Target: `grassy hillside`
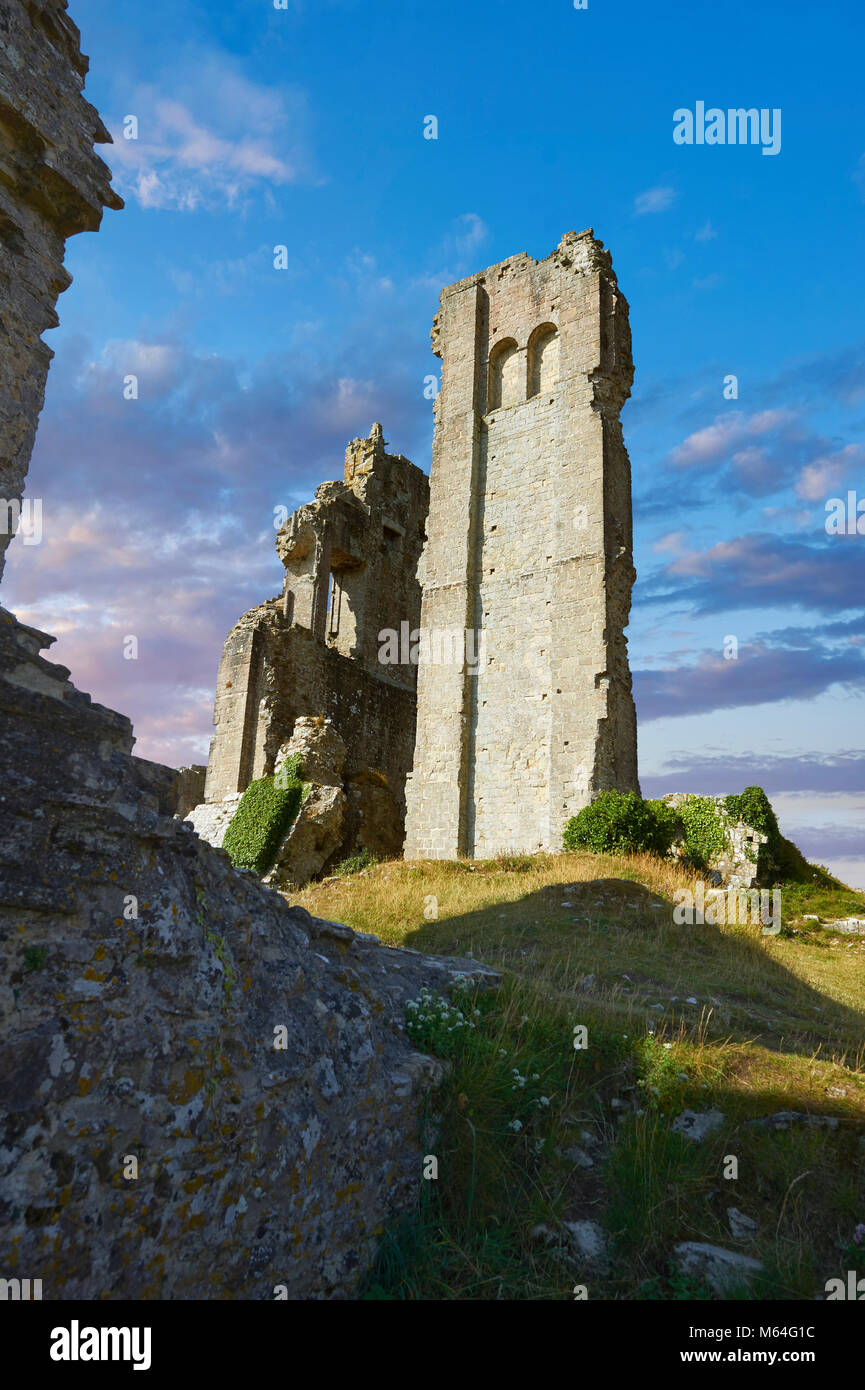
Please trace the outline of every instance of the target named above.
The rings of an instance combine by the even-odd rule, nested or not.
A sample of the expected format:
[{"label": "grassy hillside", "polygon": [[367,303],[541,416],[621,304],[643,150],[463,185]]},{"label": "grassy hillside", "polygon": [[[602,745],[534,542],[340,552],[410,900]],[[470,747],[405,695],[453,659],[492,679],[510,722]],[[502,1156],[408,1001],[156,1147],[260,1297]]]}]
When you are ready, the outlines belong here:
[{"label": "grassy hillside", "polygon": [[[835,934],[805,916],[865,915],[865,897],[841,887],[782,887],[783,930],[770,937],[757,925],[674,925],[672,907],[676,890],[696,886],[686,870],[657,858],[566,854],[470,863],[392,863],[307,889],[290,900],[394,944],[442,954],[470,954],[503,970],[502,989],[476,998],[422,999],[406,1023],[420,1048],[447,1057],[450,1066],[437,1107],[444,1120],[424,1135],[425,1152],[438,1157],[438,1179],[421,1182],[420,1212],[400,1228],[385,1232],[378,1267],[366,1287],[367,1298],[571,1299],[581,1283],[591,1298],[709,1298],[707,1284],[677,1272],[672,1247],[683,1241],[708,1242],[761,1260],[764,1269],[727,1296],[806,1299],[824,1295],[825,1281],[854,1269],[865,1275],[865,1243],[853,1237],[865,1214],[865,937]],[[716,1128],[699,1143],[673,1130],[672,1123],[684,1110],[721,1112]],[[594,1258],[580,1253],[568,1224],[589,1221],[604,1228],[608,1249]],[[755,1223],[753,1231],[731,1234],[731,1207]],[[780,1129],[758,1122],[781,1112],[796,1112]],[[575,1050],[575,1027],[587,1028],[586,1046]]]}]

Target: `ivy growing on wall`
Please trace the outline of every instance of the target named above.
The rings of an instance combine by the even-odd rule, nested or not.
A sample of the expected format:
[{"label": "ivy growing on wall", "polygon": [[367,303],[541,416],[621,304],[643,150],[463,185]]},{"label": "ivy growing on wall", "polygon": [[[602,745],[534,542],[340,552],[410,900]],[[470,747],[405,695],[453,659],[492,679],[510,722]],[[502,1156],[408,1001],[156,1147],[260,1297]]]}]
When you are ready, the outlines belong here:
[{"label": "ivy growing on wall", "polygon": [[768,836],[770,845],[781,837],[776,817],[770,802],[764,790],[756,785],[747,788],[740,794],[726,796],[725,801],[726,808],[733,822],[741,822]]},{"label": "ivy growing on wall", "polygon": [[714,798],[695,796],[679,804],[676,809],[683,828],[683,843],[686,855],[696,868],[705,869],[729,848],[729,821]]},{"label": "ivy growing on wall", "polygon": [[[774,810],[763,788],[751,785],[741,793],[724,797],[691,796],[672,806],[662,801],[644,800],[632,792],[623,793],[608,789],[566,823],[562,846],[567,850],[587,849],[599,853],[630,853],[643,851],[663,855],[677,842],[686,859],[698,870],[706,870],[725,855],[733,855],[732,829],[741,823],[767,837],[763,872],[780,882],[824,883],[830,887],[835,881],[826,871],[808,863],[795,845],[781,834]],[[757,863],[758,845],[746,842],[741,848],[752,862]]]},{"label": "ivy growing on wall", "polygon": [[244,792],[225,834],[223,845],[236,868],[251,869],[260,875],[266,873],[273,866],[278,850],[302,804],[306,789],[299,775],[300,757],[296,754],[281,766],[276,776],[263,777],[252,782]]}]

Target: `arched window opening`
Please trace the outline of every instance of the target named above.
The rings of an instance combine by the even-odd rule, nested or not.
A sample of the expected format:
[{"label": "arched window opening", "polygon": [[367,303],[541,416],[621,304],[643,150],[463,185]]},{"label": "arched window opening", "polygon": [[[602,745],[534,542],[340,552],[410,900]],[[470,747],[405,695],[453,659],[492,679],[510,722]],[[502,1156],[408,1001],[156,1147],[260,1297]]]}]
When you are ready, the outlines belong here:
[{"label": "arched window opening", "polygon": [[519,402],[519,359],[517,345],[513,339],[505,339],[495,346],[490,356],[489,373],[488,410],[492,411]]},{"label": "arched window opening", "polygon": [[559,375],[559,337],[556,327],[552,324],[546,323],[535,329],[529,341],[527,396],[532,397],[549,390],[557,383]]}]

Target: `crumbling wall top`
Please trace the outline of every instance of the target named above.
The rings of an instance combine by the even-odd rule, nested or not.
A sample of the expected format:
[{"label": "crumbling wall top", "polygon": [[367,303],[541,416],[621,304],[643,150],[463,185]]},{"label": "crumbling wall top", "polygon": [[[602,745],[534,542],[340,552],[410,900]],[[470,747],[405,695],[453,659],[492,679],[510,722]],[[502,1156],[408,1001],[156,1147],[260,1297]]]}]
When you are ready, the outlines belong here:
[{"label": "crumbling wall top", "polygon": [[447,300],[475,286],[506,280],[546,266],[571,269],[578,277],[600,272],[612,290],[618,289],[611,255],[601,240],[595,238],[592,227],[579,232],[569,231],[564,234],[556,248],[546,257],[539,261],[524,252],[519,252],[481,271],[457,281],[441,290],[440,308],[434,319],[431,334],[433,353],[441,358],[441,316]]},{"label": "crumbling wall top", "polygon": [[120,210],[124,202],[110,187],[111,171],[93,149],[94,144],[111,143],[112,137],[92,105],[81,95],[89,62],[80,50],[80,32],[67,13],[67,0],[27,0],[17,5],[4,2],[0,7],[0,132],[0,177],[17,199],[39,210],[63,237],[99,227],[104,206]]}]

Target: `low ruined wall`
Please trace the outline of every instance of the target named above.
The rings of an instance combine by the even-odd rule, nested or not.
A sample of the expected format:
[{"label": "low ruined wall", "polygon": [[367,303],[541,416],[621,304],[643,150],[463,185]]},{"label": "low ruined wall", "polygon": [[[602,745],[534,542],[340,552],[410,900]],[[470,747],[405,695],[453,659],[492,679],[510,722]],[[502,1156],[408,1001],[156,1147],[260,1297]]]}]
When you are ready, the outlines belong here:
[{"label": "low ruined wall", "polygon": [[177,788],[175,810],[175,814],[183,818],[203,800],[206,780],[206,765],[192,765],[177,769]]},{"label": "low ruined wall", "polygon": [[[706,856],[708,870],[726,885],[731,884],[746,888],[769,882],[774,866],[768,852],[768,837],[754,827],[732,817],[729,813],[723,796],[708,797],[685,793],[670,793],[663,798],[664,802],[681,813],[690,805],[699,807],[713,816],[717,836],[723,840],[723,847],[712,848]],[[674,857],[682,858],[687,855],[684,839],[674,845],[671,851]]]}]

